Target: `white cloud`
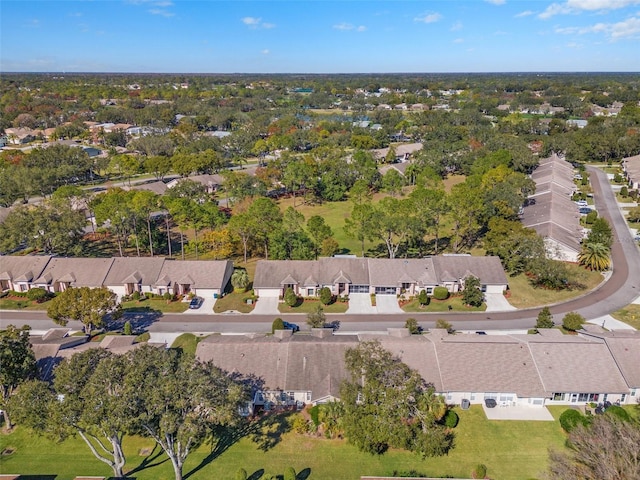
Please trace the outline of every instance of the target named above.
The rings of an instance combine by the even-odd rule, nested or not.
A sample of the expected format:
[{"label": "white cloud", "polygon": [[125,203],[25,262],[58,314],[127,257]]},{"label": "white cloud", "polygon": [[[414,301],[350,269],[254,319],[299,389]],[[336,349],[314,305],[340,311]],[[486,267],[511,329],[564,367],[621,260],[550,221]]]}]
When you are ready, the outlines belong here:
[{"label": "white cloud", "polygon": [[520,18],[530,16],[534,14],[534,12],[530,10],[526,10],[515,15],[515,18]]},{"label": "white cloud", "polygon": [[488,3],[490,3],[496,5],[502,5],[506,3],[506,0],[484,0]]},{"label": "white cloud", "polygon": [[428,24],[437,22],[443,18],[441,14],[437,13],[428,13],[430,14],[425,14],[418,17],[414,18],[414,21]]},{"label": "white cloud", "polygon": [[362,25],[358,26],[353,26],[355,25],[348,23],[344,22],[342,23],[333,25],[333,28],[337,30],[344,31],[350,31],[354,30],[358,32],[363,32],[367,30],[367,27]]},{"label": "white cloud", "polygon": [[464,39],[462,38],[455,38],[457,39],[453,40],[453,43],[458,44],[464,43]]},{"label": "white cloud", "polygon": [[259,28],[268,29],[275,28],[276,25],[271,23],[266,22],[262,22],[262,18],[258,17],[244,17],[240,20],[250,28],[255,29]]},{"label": "white cloud", "polygon": [[573,35],[596,34],[603,34],[613,41],[626,38],[640,38],[640,17],[631,17],[623,21],[615,23],[598,23],[593,25],[582,27],[572,27],[556,28],[555,32],[560,34]]},{"label": "white cloud", "polygon": [[251,26],[257,26],[261,23],[261,18],[251,17],[245,17],[240,20],[246,25]]},{"label": "white cloud", "polygon": [[569,48],[581,49],[583,46],[582,44],[575,42],[571,42],[566,45]]},{"label": "white cloud", "polygon": [[269,49],[264,49],[260,52],[264,55],[268,55],[270,53]]},{"label": "white cloud", "polygon": [[459,31],[463,29],[463,24],[459,21],[457,21],[451,26],[450,31]]},{"label": "white cloud", "polygon": [[165,9],[157,8],[147,10],[153,15],[157,15],[162,16],[169,18],[175,16],[175,14]]},{"label": "white cloud", "polygon": [[563,3],[552,3],[545,11],[538,15],[539,18],[546,19],[559,14],[579,13],[583,11],[606,11],[619,9],[634,5],[640,4],[640,0],[567,0]]}]

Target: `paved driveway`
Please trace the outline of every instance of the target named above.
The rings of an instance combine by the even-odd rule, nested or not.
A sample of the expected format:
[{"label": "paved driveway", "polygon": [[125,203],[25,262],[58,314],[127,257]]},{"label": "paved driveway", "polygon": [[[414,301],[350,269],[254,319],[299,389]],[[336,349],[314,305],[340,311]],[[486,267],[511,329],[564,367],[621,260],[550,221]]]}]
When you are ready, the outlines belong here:
[{"label": "paved driveway", "polygon": [[256,303],[254,308],[251,312],[251,314],[257,314],[276,315],[280,314],[278,309],[279,299],[278,297],[259,297]]},{"label": "paved driveway", "polygon": [[499,293],[485,293],[485,302],[487,306],[486,312],[490,312],[507,311],[517,310],[517,308],[512,306],[506,299],[503,294]]},{"label": "paved driveway", "polygon": [[371,306],[371,299],[370,294],[366,293],[349,293],[349,306],[346,312],[348,314],[373,314],[378,313],[377,307]]},{"label": "paved driveway", "polygon": [[376,297],[377,312],[386,314],[399,313],[404,313],[404,311],[399,307],[398,300],[396,295],[384,295],[378,294]]},{"label": "paved driveway", "polygon": [[190,315],[194,315],[198,314],[200,315],[204,314],[209,315],[213,315],[214,313],[213,309],[216,301],[216,299],[212,297],[203,297],[203,302],[199,309],[187,309],[183,314]]}]

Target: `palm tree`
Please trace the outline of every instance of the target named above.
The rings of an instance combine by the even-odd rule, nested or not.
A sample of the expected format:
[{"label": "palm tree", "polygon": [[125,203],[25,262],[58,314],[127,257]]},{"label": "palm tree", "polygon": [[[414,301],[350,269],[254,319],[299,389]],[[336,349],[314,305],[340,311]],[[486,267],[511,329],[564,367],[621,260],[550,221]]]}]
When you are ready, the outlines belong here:
[{"label": "palm tree", "polygon": [[233,273],[231,279],[232,286],[233,286],[235,291],[239,293],[245,292],[250,283],[248,274],[245,269],[236,269]]},{"label": "palm tree", "polygon": [[610,249],[606,244],[593,242],[583,244],[582,249],[578,256],[578,262],[591,270],[600,271],[608,269],[611,263],[610,256]]}]

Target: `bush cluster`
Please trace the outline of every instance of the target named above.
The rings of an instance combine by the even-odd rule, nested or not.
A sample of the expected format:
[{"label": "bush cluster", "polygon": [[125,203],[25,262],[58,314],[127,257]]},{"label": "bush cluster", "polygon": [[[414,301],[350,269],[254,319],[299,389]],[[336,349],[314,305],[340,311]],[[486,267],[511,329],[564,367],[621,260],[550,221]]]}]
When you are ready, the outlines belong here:
[{"label": "bush cluster", "polygon": [[447,288],[446,287],[438,286],[439,287],[435,287],[433,293],[433,297],[438,300],[444,300],[448,299],[450,294]]},{"label": "bush cluster", "polygon": [[587,417],[583,416],[580,411],[573,409],[568,409],[561,414],[559,418],[559,422],[561,426],[565,432],[570,433],[576,426],[581,425],[586,425],[588,421]]}]

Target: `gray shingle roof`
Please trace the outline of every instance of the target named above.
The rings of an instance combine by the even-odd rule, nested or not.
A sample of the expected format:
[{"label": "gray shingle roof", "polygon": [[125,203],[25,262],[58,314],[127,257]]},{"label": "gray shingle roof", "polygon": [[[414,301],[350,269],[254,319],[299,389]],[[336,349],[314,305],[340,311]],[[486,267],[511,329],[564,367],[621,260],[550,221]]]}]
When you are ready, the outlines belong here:
[{"label": "gray shingle roof", "polygon": [[470,273],[479,279],[482,284],[493,285],[507,285],[508,283],[506,276],[499,257],[493,256],[486,256],[482,257],[462,255],[444,255],[432,257],[433,264],[437,272],[445,270],[456,279],[461,278],[463,279]]},{"label": "gray shingle roof", "polygon": [[23,281],[29,282],[40,276],[46,265],[50,261],[51,256],[0,256],[0,280]]},{"label": "gray shingle roof", "polygon": [[71,282],[71,287],[90,287],[95,288],[103,286],[105,279],[114,259],[112,258],[69,258],[57,257],[50,260],[39,277],[33,283],[50,285],[56,282]]},{"label": "gray shingle roof", "polygon": [[165,260],[159,273],[157,285],[167,285],[174,282],[179,283],[188,283],[195,288],[203,288],[224,289],[229,279],[233,269],[233,265],[231,261],[226,260],[216,261],[194,261],[172,260]]}]

